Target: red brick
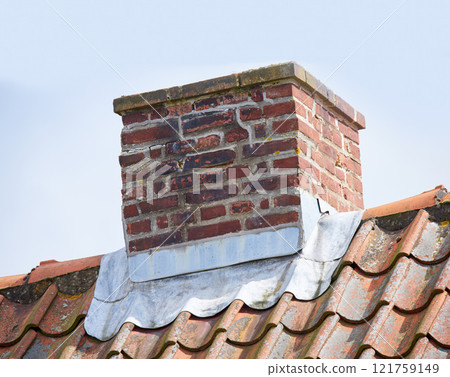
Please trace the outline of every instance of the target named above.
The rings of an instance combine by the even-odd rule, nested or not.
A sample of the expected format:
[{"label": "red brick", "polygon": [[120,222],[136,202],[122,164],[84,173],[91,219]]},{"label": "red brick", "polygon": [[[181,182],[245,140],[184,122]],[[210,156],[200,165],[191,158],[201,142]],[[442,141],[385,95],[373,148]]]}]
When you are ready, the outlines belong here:
[{"label": "red brick", "polygon": [[261,216],[249,218],[245,221],[245,225],[246,229],[250,230],[252,229],[263,228],[271,226],[275,226],[281,224],[293,223],[298,221],[298,212],[292,210],[291,212],[279,214],[269,214],[262,217]]},{"label": "red brick", "polygon": [[146,219],[141,221],[129,224],[127,224],[127,234],[137,234],[145,232],[150,232],[151,230],[151,223],[150,219]]},{"label": "red brick", "polygon": [[161,147],[157,148],[150,149],[150,156],[152,159],[156,159],[161,156]]},{"label": "red brick", "polygon": [[338,182],[329,176],[328,175],[327,173],[322,172],[320,176],[320,180],[323,185],[327,188],[338,194],[340,194],[340,186]]},{"label": "red brick", "polygon": [[317,104],[316,105],[316,114],[318,115],[324,120],[330,124],[334,125],[335,124],[335,120],[334,116],[329,113],[326,109],[321,106]]},{"label": "red brick", "polygon": [[237,142],[241,140],[248,139],[248,131],[240,127],[228,131],[225,135],[225,141],[229,143],[234,142],[232,143]]},{"label": "red brick", "polygon": [[308,112],[308,123],[312,125],[315,130],[320,133],[322,132],[322,123],[314,116],[313,116],[311,112]]},{"label": "red brick", "polygon": [[243,157],[245,158],[261,156],[269,155],[281,151],[291,150],[295,150],[297,146],[297,141],[294,137],[290,139],[278,140],[262,143],[257,143],[252,146],[248,145],[243,146]]},{"label": "red brick", "polygon": [[286,169],[297,168],[298,166],[298,157],[296,156],[292,156],[294,157],[282,158],[284,159],[274,160],[273,163],[273,167],[276,169]]},{"label": "red brick", "polygon": [[172,191],[179,190],[192,187],[193,185],[193,178],[191,174],[189,175],[181,176],[172,178],[171,181],[171,189]]},{"label": "red brick", "polygon": [[130,252],[137,252],[154,248],[156,248],[182,242],[182,234],[180,230],[172,233],[168,232],[164,234],[156,235],[149,237],[142,238],[129,241],[129,248]]},{"label": "red brick", "polygon": [[176,213],[171,215],[171,221],[174,226],[179,226],[183,224],[187,224],[192,223],[195,221],[195,217],[192,212],[184,212],[180,213]]},{"label": "red brick", "polygon": [[143,202],[139,203],[139,207],[141,211],[141,213],[146,213],[176,207],[178,206],[178,196],[176,195],[172,195],[174,196],[170,196],[161,198],[152,199],[154,200],[151,202]]},{"label": "red brick", "polygon": [[136,144],[167,138],[172,137],[176,134],[175,130],[166,124],[150,128],[132,131],[133,132],[122,132],[121,138],[123,145]]},{"label": "red brick", "polygon": [[264,100],[263,93],[263,89],[261,88],[256,88],[252,90],[251,91],[251,99],[256,102],[259,102]]},{"label": "red brick", "polygon": [[344,135],[344,136],[358,144],[359,144],[359,135],[358,131],[356,131],[342,122],[338,121],[338,125],[339,129]]},{"label": "red brick", "polygon": [[226,186],[222,189],[212,190],[204,190],[197,194],[197,193],[188,192],[185,194],[186,204],[201,204],[206,202],[210,202],[224,199],[236,196],[237,190],[236,186],[235,188],[230,190],[228,186]]},{"label": "red brick", "polygon": [[295,114],[296,112],[296,103],[293,101],[289,101],[285,102],[277,103],[275,104],[265,105],[263,109],[265,119],[266,118],[268,118],[275,117],[287,114]]},{"label": "red brick", "polygon": [[165,183],[162,181],[155,181],[153,185],[154,193],[156,194],[163,190],[165,187]]},{"label": "red brick", "polygon": [[293,131],[299,131],[309,138],[317,143],[320,138],[320,134],[316,130],[297,118],[293,118],[282,121],[278,121],[274,122],[272,128],[274,133],[285,133]]},{"label": "red brick", "polygon": [[183,103],[181,104],[170,106],[167,107],[168,116],[180,116],[186,113],[188,113],[192,111],[193,109],[193,105],[190,103]]},{"label": "red brick", "polygon": [[255,125],[255,137],[258,138],[262,138],[266,136],[266,126],[263,122],[263,124],[259,124]]},{"label": "red brick", "polygon": [[265,199],[261,200],[260,204],[260,208],[263,209],[268,209],[270,204],[268,199]]},{"label": "red brick", "polygon": [[354,144],[351,142],[347,142],[346,144],[346,148],[348,152],[354,156],[355,158],[359,160],[360,158],[360,150],[358,146],[359,145]]},{"label": "red brick", "polygon": [[361,180],[357,177],[350,173],[347,173],[347,181],[350,187],[359,193],[363,194],[363,188]]},{"label": "red brick", "polygon": [[326,156],[323,156],[323,162],[324,168],[330,172],[331,174],[335,175],[335,161],[332,160]]},{"label": "red brick", "polygon": [[314,100],[313,99],[310,95],[303,91],[303,90],[295,88],[294,93],[294,97],[304,104],[310,109],[314,108],[313,107]]},{"label": "red brick", "polygon": [[287,83],[289,84],[284,84],[268,87],[266,89],[266,97],[272,99],[283,97],[293,96],[293,90],[295,86],[293,84]]},{"label": "red brick", "polygon": [[344,193],[343,195],[345,199],[357,206],[357,207],[362,209],[364,207],[362,197],[359,195],[351,191],[346,187],[344,187]]},{"label": "red brick", "polygon": [[137,216],[138,214],[138,210],[136,205],[135,204],[131,204],[131,205],[124,206],[123,211],[124,218],[128,218]]},{"label": "red brick", "polygon": [[246,175],[252,173],[247,165],[238,165],[236,166],[232,166],[227,168],[226,170],[228,179],[235,178],[237,179],[248,176]]},{"label": "red brick", "polygon": [[337,210],[338,208],[338,201],[337,196],[331,193],[332,192],[327,192],[327,203],[331,205],[331,206]]},{"label": "red brick", "polygon": [[236,232],[241,230],[241,226],[239,220],[230,221],[208,225],[193,227],[188,230],[188,240],[195,240],[217,236],[223,235],[224,234]]},{"label": "red brick", "polygon": [[244,108],[240,109],[240,119],[244,121],[256,120],[261,118],[262,116],[262,111],[260,108],[254,107],[252,108]]},{"label": "red brick", "polygon": [[137,111],[139,112],[133,112],[122,116],[122,119],[123,125],[128,125],[134,123],[143,122],[148,121],[149,117],[148,113],[144,112],[141,112]]},{"label": "red brick", "polygon": [[338,167],[336,167],[335,170],[335,174],[338,180],[342,182],[345,182],[345,171],[342,169]]},{"label": "red brick", "polygon": [[216,98],[218,97],[214,98],[208,98],[199,100],[195,102],[194,103],[194,104],[196,111],[199,111],[218,106],[219,104],[220,106],[220,98]]},{"label": "red brick", "polygon": [[208,136],[199,138],[195,146],[196,149],[208,149],[213,148],[219,145],[220,143],[220,136],[218,135],[210,135]]},{"label": "red brick", "polygon": [[254,206],[254,204],[250,201],[238,201],[240,202],[235,202],[230,205],[230,212],[233,214],[239,214],[246,213],[253,210]]},{"label": "red brick", "polygon": [[342,166],[357,174],[359,176],[361,176],[362,172],[361,169],[361,165],[360,163],[355,161],[352,159],[342,155],[340,155],[340,160],[342,164]]},{"label": "red brick", "polygon": [[229,149],[227,150],[223,150],[212,152],[208,152],[187,157],[184,164],[184,170],[212,166],[222,165],[230,163],[234,161],[236,154],[233,150]]},{"label": "red brick", "polygon": [[189,133],[211,128],[214,128],[234,123],[234,114],[232,110],[218,113],[194,114],[183,117],[183,128],[185,133]]},{"label": "red brick", "polygon": [[[280,189],[280,178],[279,176],[275,176],[273,177],[269,177],[258,181],[259,185],[265,190],[267,191],[271,191]],[[251,182],[248,183],[252,185],[252,190],[251,188],[250,192],[254,192],[257,190],[256,189]]]},{"label": "red brick", "polygon": [[166,153],[170,155],[179,154],[185,154],[193,150],[192,148],[193,142],[194,144],[193,140],[180,140],[175,142],[167,143],[166,146]]},{"label": "red brick", "polygon": [[220,205],[218,206],[203,208],[201,208],[201,219],[204,220],[208,220],[213,219],[219,217],[225,216],[226,212],[225,206],[224,205]]},{"label": "red brick", "polygon": [[242,92],[244,93],[236,93],[223,95],[222,100],[224,105],[225,104],[234,104],[246,101],[248,100],[248,93],[246,92]]},{"label": "red brick", "polygon": [[159,216],[161,217],[157,217],[156,222],[159,229],[164,229],[168,227],[168,220],[167,216]]},{"label": "red brick", "polygon": [[319,144],[319,151],[326,154],[326,155],[330,157],[334,160],[338,160],[337,159],[338,154],[336,149],[332,146],[323,141],[320,141]]},{"label": "red brick", "polygon": [[275,197],[274,200],[274,205],[277,206],[283,206],[298,205],[300,204],[300,200],[299,196],[295,195],[283,194],[285,195],[280,195]]},{"label": "red brick", "polygon": [[135,164],[140,161],[145,157],[144,153],[134,153],[136,154],[120,155],[119,158],[119,162],[122,167],[124,167]]},{"label": "red brick", "polygon": [[150,113],[150,117],[152,120],[159,119],[166,117],[168,114],[168,113],[167,109],[163,107],[158,107],[160,108],[154,108]]}]

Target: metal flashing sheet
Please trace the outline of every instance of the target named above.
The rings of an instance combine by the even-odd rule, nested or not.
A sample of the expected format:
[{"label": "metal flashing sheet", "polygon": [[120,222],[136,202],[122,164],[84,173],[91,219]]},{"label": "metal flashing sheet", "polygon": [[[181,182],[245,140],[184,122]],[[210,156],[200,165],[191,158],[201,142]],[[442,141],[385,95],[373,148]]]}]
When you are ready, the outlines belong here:
[{"label": "metal flashing sheet", "polygon": [[[289,291],[298,299],[311,300],[321,295],[329,287],[333,273],[347,249],[361,221],[362,211],[345,213],[322,214],[301,252],[292,255],[247,262],[220,268],[142,282],[132,281],[125,249],[103,256],[94,296],[85,321],[85,329],[88,334],[103,341],[110,339],[116,334],[124,323],[129,322],[143,328],[155,328],[162,327],[170,323],[183,311],[187,311],[199,317],[206,317],[214,315],[225,308],[235,299],[240,299],[250,307],[256,309],[265,309],[275,304],[284,292]],[[273,231],[264,237],[279,238],[278,231]],[[231,251],[222,248],[222,254]]]}]

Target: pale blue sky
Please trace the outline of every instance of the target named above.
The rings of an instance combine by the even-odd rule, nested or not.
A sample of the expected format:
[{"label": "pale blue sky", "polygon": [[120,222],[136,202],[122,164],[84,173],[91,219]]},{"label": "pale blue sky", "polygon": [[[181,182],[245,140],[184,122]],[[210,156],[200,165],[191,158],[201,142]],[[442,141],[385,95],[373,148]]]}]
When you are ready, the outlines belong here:
[{"label": "pale blue sky", "polygon": [[[64,260],[111,252],[123,246],[119,164],[121,119],[112,112],[112,99],[121,96],[201,80],[270,64],[294,60],[322,81],[403,1],[188,1],[62,1],[52,0],[53,4],[89,42],[93,44],[131,85],[122,79],[98,57],[94,51],[61,20],[45,1],[2,1],[0,15],[0,122],[2,133],[0,156],[2,175],[0,190],[0,276],[27,272],[41,261],[51,259]],[[408,0],[325,84],[366,115],[367,129],[360,133],[365,204],[371,207],[411,196],[443,184],[450,188],[448,164],[450,137],[449,125],[450,9],[449,1]]]}]

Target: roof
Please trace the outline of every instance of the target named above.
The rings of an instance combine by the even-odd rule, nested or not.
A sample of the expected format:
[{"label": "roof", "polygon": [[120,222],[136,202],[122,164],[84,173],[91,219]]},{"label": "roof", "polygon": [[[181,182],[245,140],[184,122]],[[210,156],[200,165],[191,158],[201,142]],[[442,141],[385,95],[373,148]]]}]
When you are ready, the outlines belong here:
[{"label": "roof", "polygon": [[0,279],[0,358],[265,358],[446,358],[450,356],[449,298],[450,210],[450,197],[441,186],[436,189],[406,200],[366,211],[363,221],[334,275],[331,286],[322,296],[310,301],[297,300],[289,293],[285,293],[273,307],[263,310],[251,309],[237,299],[220,313],[209,318],[199,318],[183,311],[171,324],[159,329],[148,330],[126,323],[115,337],[102,343],[84,332],[84,320],[93,295],[101,257],[96,257],[60,263],[52,261],[45,262],[29,274]]}]

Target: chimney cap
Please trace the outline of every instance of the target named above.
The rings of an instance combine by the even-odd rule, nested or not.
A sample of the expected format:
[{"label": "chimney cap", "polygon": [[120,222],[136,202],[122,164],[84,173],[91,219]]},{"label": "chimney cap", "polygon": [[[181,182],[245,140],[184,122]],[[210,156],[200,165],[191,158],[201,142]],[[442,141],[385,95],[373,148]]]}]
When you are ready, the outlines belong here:
[{"label": "chimney cap", "polygon": [[122,115],[125,113],[168,102],[180,101],[209,94],[249,87],[275,81],[291,79],[295,81],[302,87],[321,98],[328,105],[345,118],[357,129],[365,129],[365,120],[364,116],[298,64],[294,62],[287,62],[268,66],[206,80],[184,85],[116,98],[113,103],[115,113]]}]

